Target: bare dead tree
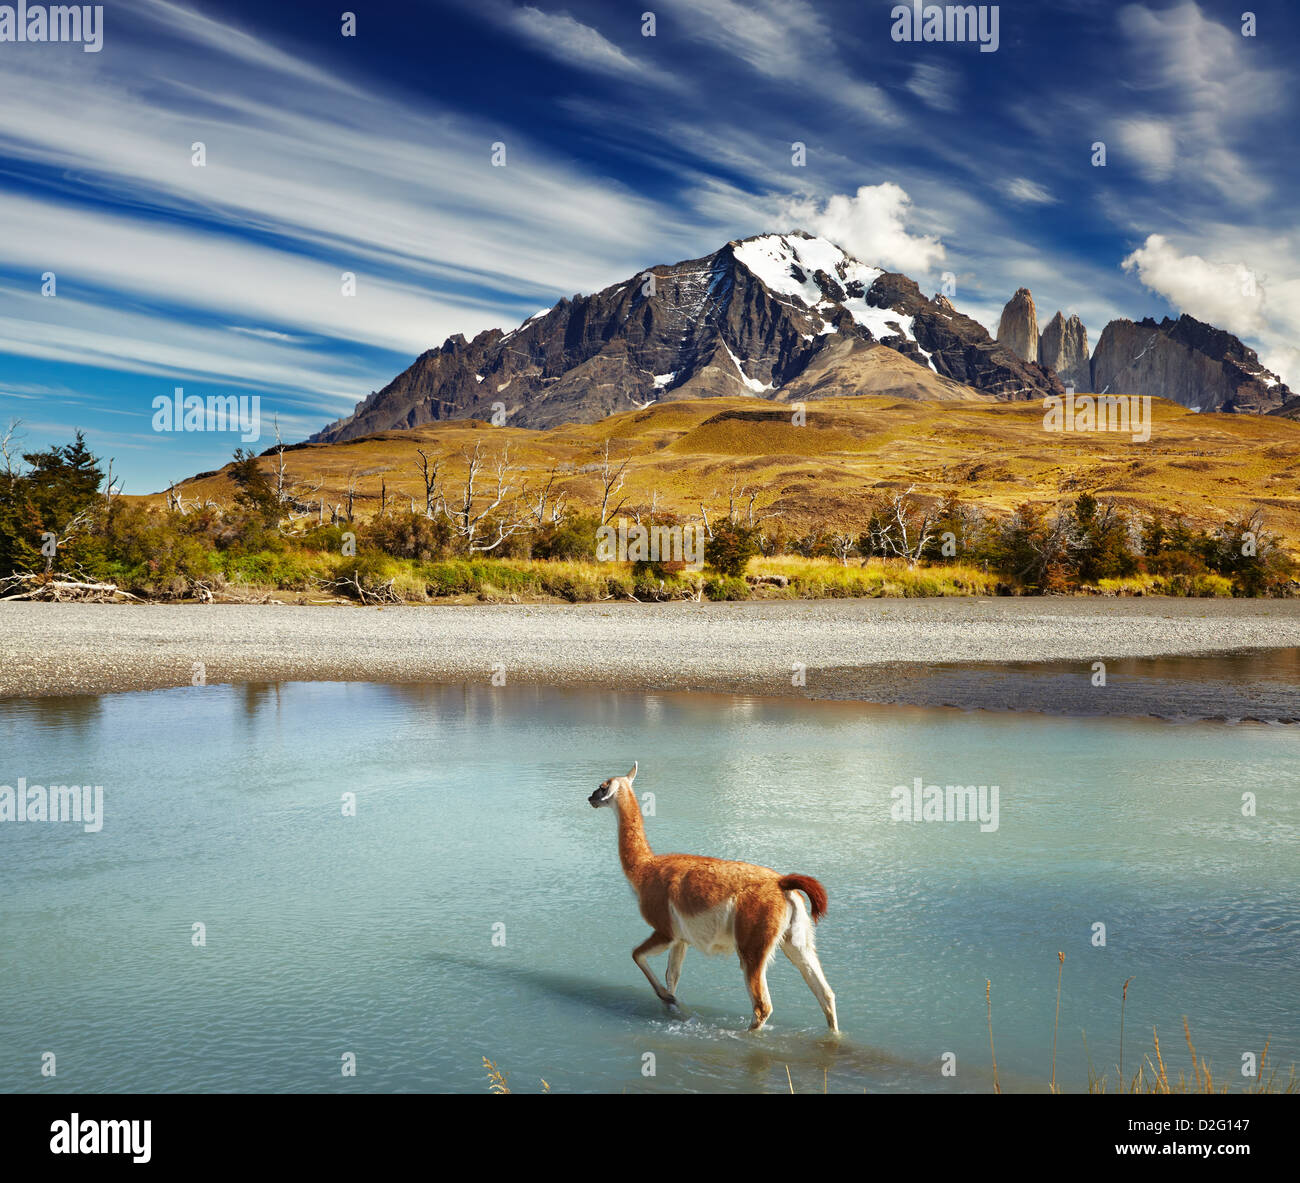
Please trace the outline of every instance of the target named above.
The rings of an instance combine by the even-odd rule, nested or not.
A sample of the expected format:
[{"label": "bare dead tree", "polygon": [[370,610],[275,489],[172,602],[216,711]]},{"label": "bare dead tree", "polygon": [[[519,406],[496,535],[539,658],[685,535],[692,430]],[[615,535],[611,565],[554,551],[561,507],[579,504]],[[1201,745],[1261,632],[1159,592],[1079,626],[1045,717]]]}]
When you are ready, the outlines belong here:
[{"label": "bare dead tree", "polygon": [[275,487],[277,502],[283,506],[289,499],[289,491],[287,485],[285,449],[278,424],[278,414],[273,417],[273,424],[276,454],[275,481]]},{"label": "bare dead tree", "polygon": [[755,515],[755,503],[760,490],[752,490],[749,495],[747,505],[747,525],[752,529],[766,520],[783,516],[783,511],[771,509]]},{"label": "bare dead tree", "polygon": [[561,470],[558,461],[548,473],[546,483],[539,491],[532,511],[539,526],[550,524],[558,524],[562,521],[567,504],[567,500],[560,491],[555,489],[555,483]]},{"label": "bare dead tree", "polygon": [[625,457],[621,464],[615,465],[611,457],[611,440],[607,438],[604,445],[603,454],[597,469],[602,485],[602,496],[600,514],[600,522],[603,526],[616,516],[626,502],[627,498],[622,499],[611,511],[609,507],[610,500],[622,490],[626,482],[626,471],[630,462],[630,455]]},{"label": "bare dead tree", "polygon": [[22,421],[18,418],[11,418],[4,432],[0,437],[0,456],[3,460],[6,475],[11,478],[15,476],[14,461],[14,455],[22,438],[20,431]]},{"label": "bare dead tree", "polygon": [[428,454],[421,448],[417,448],[418,461],[417,466],[421,476],[425,495],[425,516],[432,518],[435,514],[439,498],[439,471],[442,459],[431,460]]},{"label": "bare dead tree", "polygon": [[481,486],[478,479],[490,462],[482,455],[482,441],[476,441],[473,453],[461,452],[466,464],[466,476],[453,504],[445,495],[439,505],[454,530],[465,542],[470,553],[491,552],[513,535],[528,528],[534,514],[526,499],[526,483],[521,482],[518,487],[509,482],[512,476],[521,475],[523,470],[509,464],[508,444],[490,466],[492,477]]},{"label": "bare dead tree", "polygon": [[847,566],[849,558],[856,548],[856,540],[854,534],[846,530],[841,529],[830,532],[829,540],[830,545],[833,555],[840,560],[842,566]]},{"label": "bare dead tree", "polygon": [[711,540],[715,537],[713,531],[704,502],[700,502],[700,515],[702,523],[705,529],[707,538]]},{"label": "bare dead tree", "polygon": [[111,508],[113,500],[116,496],[120,495],[123,482],[121,478],[115,478],[113,474],[113,466],[116,458],[109,458],[103,494],[106,508]]},{"label": "bare dead tree", "polygon": [[895,494],[886,502],[881,503],[873,517],[869,531],[872,548],[887,556],[902,558],[912,567],[919,561],[924,549],[933,538],[932,519],[929,511],[917,505],[911,496],[915,489],[913,484],[905,492]]},{"label": "bare dead tree", "polygon": [[58,551],[72,541],[91,524],[93,517],[93,506],[85,506],[80,510],[57,531],[48,531],[52,544],[45,556],[45,572],[48,577],[53,573],[55,558]]},{"label": "bare dead tree", "polygon": [[350,525],[354,519],[354,511],[359,481],[364,474],[354,468],[349,469],[345,491],[344,502],[346,506],[346,519]]},{"label": "bare dead tree", "polygon": [[648,518],[653,519],[658,510],[659,491],[656,489],[652,491],[651,500],[648,506],[642,506],[630,511],[635,522],[639,526],[642,522],[642,518],[643,512]]},{"label": "bare dead tree", "polygon": [[324,499],[323,494],[324,477],[318,474],[309,480],[295,483],[288,489],[286,505],[287,516],[291,524],[316,512],[319,525],[323,520]]}]

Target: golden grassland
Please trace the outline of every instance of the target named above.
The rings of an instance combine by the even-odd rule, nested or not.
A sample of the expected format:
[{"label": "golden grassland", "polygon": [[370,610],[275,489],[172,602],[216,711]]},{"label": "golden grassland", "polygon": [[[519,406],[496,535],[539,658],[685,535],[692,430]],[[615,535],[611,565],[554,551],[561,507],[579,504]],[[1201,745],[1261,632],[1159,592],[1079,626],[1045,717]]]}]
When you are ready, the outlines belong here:
[{"label": "golden grassland", "polygon": [[[397,599],[405,603],[593,602],[602,600],[743,599],[818,599],[822,598],[996,595],[999,576],[969,565],[911,566],[901,560],[855,560],[846,567],[835,560],[789,556],[751,558],[746,573],[752,583],[720,578],[707,570],[678,572],[662,580],[649,574],[638,575],[631,563],[584,560],[478,559],[453,558],[421,561],[375,555],[370,558],[368,576],[374,584],[390,580]],[[220,592],[268,595],[287,602],[308,603],[322,601],[321,585],[351,569],[356,561],[327,551],[237,558],[237,567],[218,583]]]},{"label": "golden grassland", "polygon": [[[1054,506],[1086,491],[1137,509],[1181,513],[1203,528],[1219,524],[1249,505],[1263,507],[1269,527],[1294,548],[1300,540],[1300,423],[1277,417],[1194,413],[1170,401],[1153,399],[1151,440],[1135,443],[1127,433],[1048,433],[1040,404],[902,401],[878,396],[834,397],[806,404],[806,425],[794,426],[791,407],[742,397],[668,402],[619,414],[597,423],[535,431],[461,419],[340,444],[295,446],[284,454],[291,482],[323,482],[325,501],[340,504],[353,483],[358,517],[377,511],[382,481],[391,507],[424,506],[423,488],[416,468],[417,448],[445,457],[444,480],[453,491],[466,470],[461,455],[480,443],[489,458],[508,448],[511,463],[525,468],[530,488],[538,488],[558,465],[556,484],[574,510],[597,508],[602,491],[598,467],[607,442],[616,465],[626,457],[625,512],[650,508],[696,517],[703,501],[712,515],[726,510],[730,495],[746,504],[753,490],[756,513],[779,513],[780,528],[793,535],[832,526],[865,528],[868,500],[875,492],[915,488],[916,496],[950,496],[1005,514],[1024,501]],[[229,501],[234,491],[226,469],[179,485],[184,497]]]}]

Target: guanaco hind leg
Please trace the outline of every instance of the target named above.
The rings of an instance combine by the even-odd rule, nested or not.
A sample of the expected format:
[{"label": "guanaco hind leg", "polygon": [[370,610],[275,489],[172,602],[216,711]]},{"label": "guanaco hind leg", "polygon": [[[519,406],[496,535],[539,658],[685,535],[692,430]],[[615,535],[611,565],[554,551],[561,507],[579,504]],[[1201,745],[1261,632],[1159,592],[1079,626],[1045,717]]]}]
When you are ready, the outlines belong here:
[{"label": "guanaco hind leg", "polygon": [[825,976],[815,949],[812,926],[801,898],[793,897],[793,913],[790,924],[781,942],[781,949],[799,971],[820,1005],[831,1031],[839,1032],[834,994]]},{"label": "guanaco hind leg", "polygon": [[670,951],[666,976],[666,986],[669,993],[675,997],[685,955],[689,946],[687,942],[682,940],[673,941]]},{"label": "guanaco hind leg", "polygon": [[754,1020],[751,1024],[749,1030],[754,1031],[761,1029],[772,1013],[772,1007],[766,979],[766,972],[770,957],[770,951],[757,954],[742,954],[741,960],[747,987],[751,998]]}]

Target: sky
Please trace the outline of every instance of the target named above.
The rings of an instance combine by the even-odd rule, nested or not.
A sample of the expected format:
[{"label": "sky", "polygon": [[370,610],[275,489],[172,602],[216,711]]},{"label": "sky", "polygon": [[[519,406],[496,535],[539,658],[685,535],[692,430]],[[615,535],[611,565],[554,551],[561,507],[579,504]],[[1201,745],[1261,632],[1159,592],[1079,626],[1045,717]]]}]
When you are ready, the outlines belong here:
[{"label": "sky", "polygon": [[108,0],[100,46],[0,41],[0,425],[18,417],[28,450],[68,441],[77,428],[135,494],[225,463],[242,442],[238,432],[155,432],[154,399],[173,394],[259,396],[265,449],[275,420],[289,443],[339,417],[449,335],[512,326],[562,297],[598,290],[656,265],[706,255],[734,237],[799,228],[828,236],[869,264],[907,273],[929,294],[951,275],[957,307],[995,331],[1000,308],[1020,286],[1032,289],[1042,327],[1056,310],[1082,317],[1092,346],[1110,318],[1191,314],[1240,335],[1269,367],[1300,389],[1299,6],[1292,0],[1116,4],[1106,0],[1015,0],[997,6],[998,45],[895,40],[895,4],[882,0],[411,1],[353,4],[350,36],[339,4]]}]

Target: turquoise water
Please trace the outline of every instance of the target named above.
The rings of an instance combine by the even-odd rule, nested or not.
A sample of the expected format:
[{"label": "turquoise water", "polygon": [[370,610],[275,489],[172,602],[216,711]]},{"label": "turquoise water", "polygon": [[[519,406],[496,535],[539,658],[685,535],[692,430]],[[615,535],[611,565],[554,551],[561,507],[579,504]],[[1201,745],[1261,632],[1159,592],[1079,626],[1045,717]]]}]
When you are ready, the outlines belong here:
[{"label": "turquoise water", "polygon": [[[1133,1068],[1157,1027],[1170,1065],[1188,1067],[1181,1026],[1186,1014],[1199,1051],[1239,1085],[1241,1056],[1270,1042],[1269,1061],[1299,1063],[1300,728],[1025,716],[717,697],[323,683],[186,689],[90,698],[0,703],[0,784],[104,784],[104,828],[91,834],[75,823],[0,822],[0,1091],[483,1091],[483,1055],[507,1071],[515,1091],[579,1091],[786,1090],[842,1090],[981,1091],[991,1088],[984,982],[991,980],[997,1060],[1003,1088],[1044,1089],[1050,1077],[1059,951],[1065,953],[1055,1071],[1065,1089],[1086,1088],[1089,1061],[1115,1075],[1122,983],[1129,977],[1124,1067]],[[637,791],[654,795],[647,831],[654,848],[741,858],[820,878],[831,898],[817,941],[846,1034],[832,1042],[810,991],[780,955],[769,977],[775,1012],[768,1031],[747,1035],[748,999],[734,958],[688,954],[678,995],[688,1012],[672,1016],[654,997],[628,954],[648,934],[616,860],[614,815],[585,802],[597,783],[640,760]],[[891,787],[922,782],[999,785],[999,825],[891,821]],[[1244,791],[1257,794],[1258,816],[1241,815]],[[40,1075],[44,1052],[55,1052],[57,1076]],[[356,1077],[341,1075],[344,1053],[356,1055]],[[356,816],[343,816],[343,793],[356,794]],[[940,1075],[944,1053],[955,1055],[956,1076]],[[1094,923],[1106,924],[1106,946],[1093,946]]]}]

